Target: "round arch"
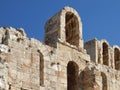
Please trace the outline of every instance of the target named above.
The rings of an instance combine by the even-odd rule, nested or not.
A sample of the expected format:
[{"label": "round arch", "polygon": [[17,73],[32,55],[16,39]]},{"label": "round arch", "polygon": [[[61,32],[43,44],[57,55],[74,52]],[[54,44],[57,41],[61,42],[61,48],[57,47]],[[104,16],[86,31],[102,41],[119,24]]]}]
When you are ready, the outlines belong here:
[{"label": "round arch", "polygon": [[114,65],[116,70],[120,70],[120,50],[118,46],[113,46],[114,52]]},{"label": "round arch", "polygon": [[106,40],[102,40],[102,55],[103,65],[105,65],[109,66],[109,44]]},{"label": "round arch", "polygon": [[69,61],[67,65],[67,90],[78,90],[78,75],[79,69],[78,65],[74,62],[73,61]]},{"label": "round arch", "polygon": [[[49,51],[47,47],[41,43],[39,43],[40,44],[40,47],[39,46],[37,52],[38,52],[38,56],[39,56],[39,84],[40,84],[40,86],[44,86],[44,78],[45,78],[44,74],[45,74],[44,69],[45,67],[44,66],[45,65],[45,57],[49,57],[48,53],[49,53]],[[44,50],[46,50],[44,51]],[[45,52],[45,51],[47,51]],[[50,58],[49,58],[50,59]]]},{"label": "round arch", "polygon": [[83,47],[82,32],[82,23],[80,17],[77,12],[77,11],[70,7],[64,7],[61,11],[60,20],[60,24],[61,32],[60,30],[61,35],[60,33],[60,38],[64,39],[64,41],[65,41],[71,44],[71,45],[75,45],[77,47]]}]

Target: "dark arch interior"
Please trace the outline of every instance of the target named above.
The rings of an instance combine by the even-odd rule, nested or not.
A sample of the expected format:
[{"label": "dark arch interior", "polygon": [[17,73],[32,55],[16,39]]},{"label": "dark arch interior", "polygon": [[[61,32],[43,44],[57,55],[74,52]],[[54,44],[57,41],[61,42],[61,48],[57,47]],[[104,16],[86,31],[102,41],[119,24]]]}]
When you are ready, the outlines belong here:
[{"label": "dark arch interior", "polygon": [[102,46],[103,46],[103,54],[102,52],[103,56],[103,63],[104,65],[108,65],[108,58],[109,60],[108,51],[108,45],[104,42]]},{"label": "dark arch interior", "polygon": [[78,47],[79,45],[79,24],[78,19],[73,13],[69,12],[67,12],[65,18],[65,28],[66,38],[66,42],[67,42]]},{"label": "dark arch interior", "polygon": [[78,90],[78,73],[79,69],[77,64],[75,62],[71,61],[70,61],[67,66],[67,90]]},{"label": "dark arch interior", "polygon": [[120,55],[119,57],[120,53],[120,52],[118,48],[115,48],[114,51],[114,56],[115,68],[117,70],[119,70],[119,64],[120,66],[119,62],[120,63],[119,59]]},{"label": "dark arch interior", "polygon": [[102,80],[102,90],[107,90],[107,78],[105,74],[106,73],[101,72]]},{"label": "dark arch interior", "polygon": [[39,69],[40,71],[39,70],[40,81],[40,85],[43,86],[44,84],[44,63],[43,54],[39,51],[38,50],[39,56],[39,60],[40,58],[39,65]]}]

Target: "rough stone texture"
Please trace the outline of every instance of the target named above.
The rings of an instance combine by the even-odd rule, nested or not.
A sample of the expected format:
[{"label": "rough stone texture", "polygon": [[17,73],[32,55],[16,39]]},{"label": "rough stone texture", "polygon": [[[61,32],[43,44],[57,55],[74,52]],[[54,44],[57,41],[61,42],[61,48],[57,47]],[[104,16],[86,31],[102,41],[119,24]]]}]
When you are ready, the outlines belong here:
[{"label": "rough stone texture", "polygon": [[1,27],[0,30],[0,90],[119,90],[120,88],[120,48],[116,45],[112,47],[109,44],[106,40],[100,40],[94,39],[87,42],[83,43],[82,36],[82,23],[80,18],[78,14],[73,8],[69,7],[65,7],[59,12],[54,16],[48,20],[45,26],[45,34],[44,43],[41,42],[33,38],[27,38],[26,34],[22,28],[18,29],[17,29],[10,27]]}]

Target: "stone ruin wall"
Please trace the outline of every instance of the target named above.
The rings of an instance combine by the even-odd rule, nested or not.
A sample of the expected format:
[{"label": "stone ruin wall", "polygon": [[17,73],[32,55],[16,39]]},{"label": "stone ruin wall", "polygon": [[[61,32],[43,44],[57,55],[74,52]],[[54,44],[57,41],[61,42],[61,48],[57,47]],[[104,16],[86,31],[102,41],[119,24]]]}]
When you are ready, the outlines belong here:
[{"label": "stone ruin wall", "polygon": [[120,86],[120,70],[119,72],[120,67],[119,62],[120,56],[120,52],[119,47],[115,45],[112,48],[106,40],[102,40],[100,41],[96,39],[94,39],[84,43],[82,37],[82,25],[81,20],[78,14],[73,8],[69,7],[67,7],[63,8],[63,9],[50,19],[48,21],[45,26],[45,30],[44,43],[41,42],[33,38],[28,38],[23,29],[17,29],[10,27],[4,27],[0,28],[0,90],[119,90]]}]

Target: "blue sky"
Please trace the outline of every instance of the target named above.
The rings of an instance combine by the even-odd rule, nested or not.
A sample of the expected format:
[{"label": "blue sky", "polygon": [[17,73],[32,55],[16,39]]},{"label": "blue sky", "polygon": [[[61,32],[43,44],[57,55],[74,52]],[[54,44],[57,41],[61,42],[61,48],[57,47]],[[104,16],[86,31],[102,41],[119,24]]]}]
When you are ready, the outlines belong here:
[{"label": "blue sky", "polygon": [[33,38],[31,37],[41,40],[39,41],[43,41],[44,33],[44,26],[46,21],[52,16],[60,10],[65,6],[69,6],[74,8],[75,9],[76,9],[80,16],[83,24],[83,37],[84,41],[87,41],[96,37],[97,38],[100,40],[101,39],[106,39],[111,45],[115,45],[116,44],[120,46],[120,0],[0,0],[0,27],[5,26],[10,26],[16,28],[24,28],[26,33],[27,33],[28,37]]}]

